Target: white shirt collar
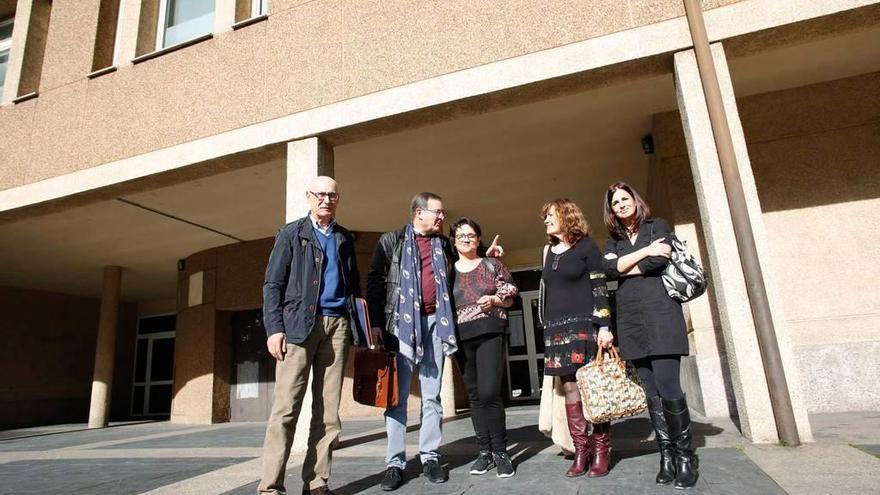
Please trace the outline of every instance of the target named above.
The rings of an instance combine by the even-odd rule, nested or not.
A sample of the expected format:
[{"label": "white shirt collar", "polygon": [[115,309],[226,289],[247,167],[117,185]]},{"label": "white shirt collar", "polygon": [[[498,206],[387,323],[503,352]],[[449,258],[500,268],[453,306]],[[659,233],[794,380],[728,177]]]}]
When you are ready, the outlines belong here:
[{"label": "white shirt collar", "polygon": [[337,222],[334,218],[327,227],[322,227],[315,218],[309,215],[310,220],[311,219],[313,227],[324,235],[328,235],[332,231],[335,226]]}]

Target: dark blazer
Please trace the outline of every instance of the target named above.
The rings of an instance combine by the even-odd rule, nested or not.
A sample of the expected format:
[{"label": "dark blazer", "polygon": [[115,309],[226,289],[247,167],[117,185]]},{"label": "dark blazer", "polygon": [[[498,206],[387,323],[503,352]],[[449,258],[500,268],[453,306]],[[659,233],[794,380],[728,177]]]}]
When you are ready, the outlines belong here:
[{"label": "dark blazer", "polygon": [[[284,226],[278,233],[268,262],[263,289],[264,326],[268,335],[284,332],[289,343],[299,344],[305,341],[314,325],[320,292],[324,253],[315,235],[311,218],[306,216]],[[360,295],[360,280],[354,246],[355,240],[354,234],[336,223],[335,236],[342,280],[346,296],[349,315],[355,315],[353,298]],[[356,318],[349,318],[353,344],[360,345],[360,340]]]},{"label": "dark blazer", "polygon": [[[669,259],[659,256],[645,257],[637,265],[643,275],[622,278],[617,268],[617,259],[603,258],[603,266],[608,280],[619,280],[615,299],[617,333],[621,358],[628,360],[660,355],[688,355],[687,331],[680,303],[669,297],[660,276]],[[653,218],[645,221],[640,227],[638,237],[633,245],[627,238],[619,240],[610,238],[606,241],[605,255],[612,253],[622,257],[649,245],[654,240],[665,236],[668,244],[670,228],[662,218]]]}]

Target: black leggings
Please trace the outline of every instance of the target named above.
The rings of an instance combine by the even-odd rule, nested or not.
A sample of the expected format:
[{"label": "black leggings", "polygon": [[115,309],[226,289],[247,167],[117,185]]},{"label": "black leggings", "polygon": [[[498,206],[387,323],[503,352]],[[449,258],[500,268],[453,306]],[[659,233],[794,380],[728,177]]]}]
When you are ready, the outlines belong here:
[{"label": "black leggings", "polygon": [[646,391],[648,397],[659,396],[664,399],[670,400],[679,399],[684,396],[680,382],[680,355],[659,355],[641,358],[633,361],[641,378],[644,383]]},{"label": "black leggings", "polygon": [[492,334],[459,342],[459,349],[455,354],[468,392],[471,408],[471,415],[478,446],[481,451],[506,452],[507,439],[504,408],[501,398],[501,380],[504,367],[504,338],[502,334]]}]

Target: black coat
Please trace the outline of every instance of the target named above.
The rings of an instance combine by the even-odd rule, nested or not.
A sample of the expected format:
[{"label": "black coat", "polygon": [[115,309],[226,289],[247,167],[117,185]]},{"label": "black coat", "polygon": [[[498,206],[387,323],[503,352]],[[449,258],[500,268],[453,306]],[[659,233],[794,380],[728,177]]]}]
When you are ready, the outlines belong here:
[{"label": "black coat", "polygon": [[[278,233],[268,261],[263,289],[264,326],[268,335],[284,332],[289,343],[300,344],[306,340],[315,322],[321,283],[324,252],[315,236],[310,216],[306,216],[284,226]],[[337,224],[335,228],[335,237],[349,315],[355,315],[353,298],[360,295],[360,283],[354,244],[355,240],[354,234]],[[355,345],[360,345],[356,318],[350,318],[351,339]]]},{"label": "black coat", "polygon": [[631,360],[648,356],[669,355],[688,355],[687,331],[680,303],[669,297],[660,276],[668,261],[666,258],[657,256],[644,258],[637,264],[643,275],[622,278],[617,268],[617,259],[607,259],[608,255],[612,253],[620,257],[630,254],[650,244],[653,240],[663,237],[671,231],[662,217],[646,220],[642,225],[634,245],[627,239],[617,240],[610,237],[606,242],[603,264],[608,280],[619,280],[616,295],[616,313],[617,335],[622,359]]}]

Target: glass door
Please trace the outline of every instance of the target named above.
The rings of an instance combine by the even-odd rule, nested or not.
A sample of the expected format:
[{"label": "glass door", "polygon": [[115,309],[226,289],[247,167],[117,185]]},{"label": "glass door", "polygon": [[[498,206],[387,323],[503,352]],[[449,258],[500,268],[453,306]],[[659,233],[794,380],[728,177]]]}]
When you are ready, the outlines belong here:
[{"label": "glass door", "polygon": [[132,394],[132,416],[166,416],[170,414],[172,394],[175,330],[175,315],[142,318],[139,323],[135,357],[135,369]]},{"label": "glass door", "polygon": [[537,307],[538,291],[530,291],[519,294],[523,305],[518,309],[514,309],[509,312],[510,330],[510,337],[508,343],[507,371],[509,390],[509,396],[512,401],[540,399],[544,365],[543,360],[544,341],[543,336],[543,330],[538,321],[538,312]]}]

